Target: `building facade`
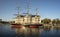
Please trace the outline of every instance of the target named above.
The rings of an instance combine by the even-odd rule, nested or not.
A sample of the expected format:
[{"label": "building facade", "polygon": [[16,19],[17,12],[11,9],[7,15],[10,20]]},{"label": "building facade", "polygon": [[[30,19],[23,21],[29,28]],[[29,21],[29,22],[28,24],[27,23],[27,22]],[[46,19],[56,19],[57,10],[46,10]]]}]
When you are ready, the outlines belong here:
[{"label": "building facade", "polygon": [[41,22],[41,17],[38,15],[18,15],[20,16],[16,16],[15,21],[15,23],[26,24],[40,24]]}]

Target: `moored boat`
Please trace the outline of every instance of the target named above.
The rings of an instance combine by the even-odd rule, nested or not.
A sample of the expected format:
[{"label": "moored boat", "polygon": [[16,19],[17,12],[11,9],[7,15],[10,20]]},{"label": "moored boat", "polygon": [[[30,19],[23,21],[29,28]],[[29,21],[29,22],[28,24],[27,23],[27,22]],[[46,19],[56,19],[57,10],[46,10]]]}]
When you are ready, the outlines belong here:
[{"label": "moored boat", "polygon": [[12,25],[12,28],[22,28],[22,26],[20,25]]}]

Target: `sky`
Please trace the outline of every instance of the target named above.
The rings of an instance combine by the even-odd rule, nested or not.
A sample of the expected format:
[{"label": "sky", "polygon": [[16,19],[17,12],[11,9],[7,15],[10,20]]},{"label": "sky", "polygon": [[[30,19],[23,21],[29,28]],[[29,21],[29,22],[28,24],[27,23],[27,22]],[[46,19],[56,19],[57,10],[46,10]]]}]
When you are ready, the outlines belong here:
[{"label": "sky", "polygon": [[42,16],[41,17],[41,19],[42,19],[46,18],[53,19],[59,18],[60,20],[60,0],[4,0],[0,0],[0,19],[4,20],[5,21],[9,20],[13,20],[15,16],[14,14],[17,14],[18,10],[17,9],[18,6],[20,6],[20,14],[26,13],[27,11],[27,7],[28,1],[30,1],[30,12],[31,14],[35,14],[36,10],[37,7],[38,9],[38,15]]}]

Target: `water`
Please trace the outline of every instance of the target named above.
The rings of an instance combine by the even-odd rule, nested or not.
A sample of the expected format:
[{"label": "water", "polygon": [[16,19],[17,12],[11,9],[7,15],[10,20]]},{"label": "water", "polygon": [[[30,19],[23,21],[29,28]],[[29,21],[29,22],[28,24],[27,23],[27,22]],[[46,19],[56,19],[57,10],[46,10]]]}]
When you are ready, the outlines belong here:
[{"label": "water", "polygon": [[11,25],[5,24],[1,25],[0,26],[0,37],[60,37],[60,28],[29,28],[25,27],[21,28],[11,28]]}]

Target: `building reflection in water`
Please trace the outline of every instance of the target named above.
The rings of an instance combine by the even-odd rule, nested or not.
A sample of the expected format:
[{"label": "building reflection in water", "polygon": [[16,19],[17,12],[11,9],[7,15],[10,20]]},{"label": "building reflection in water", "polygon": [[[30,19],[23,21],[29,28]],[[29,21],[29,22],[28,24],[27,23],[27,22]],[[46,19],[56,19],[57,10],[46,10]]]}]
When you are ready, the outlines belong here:
[{"label": "building reflection in water", "polygon": [[24,27],[22,28],[15,28],[15,29],[17,36],[18,37],[39,37],[40,29],[38,28],[32,28]]}]

